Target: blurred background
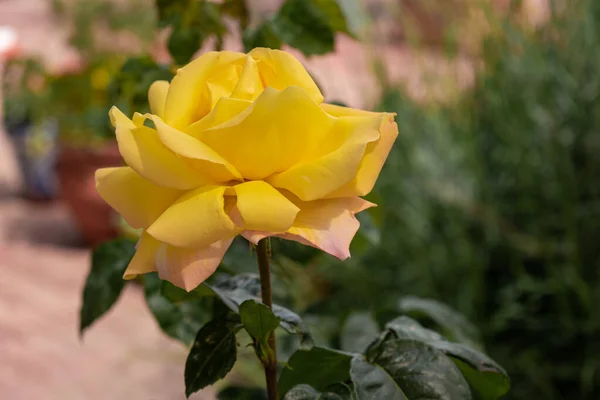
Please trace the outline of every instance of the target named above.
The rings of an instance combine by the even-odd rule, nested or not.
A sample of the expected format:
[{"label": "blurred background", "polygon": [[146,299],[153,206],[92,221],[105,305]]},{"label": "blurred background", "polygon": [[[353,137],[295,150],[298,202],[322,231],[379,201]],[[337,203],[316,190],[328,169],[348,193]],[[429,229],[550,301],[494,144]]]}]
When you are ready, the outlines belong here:
[{"label": "blurred background", "polygon": [[[96,196],[92,174],[96,168],[121,164],[107,113],[113,103],[126,112],[143,111],[147,87],[155,79],[170,79],[175,64],[183,64],[192,48],[241,50],[257,45],[281,46],[301,58],[329,101],[355,107],[396,112],[400,135],[370,199],[380,206],[359,215],[362,227],[352,245],[352,258],[342,263],[312,249],[281,241],[275,242],[275,271],[282,298],[304,314],[322,342],[342,347],[340,332],[352,313],[367,311],[382,322],[403,296],[412,295],[440,299],[469,317],[487,353],[509,371],[513,387],[506,399],[599,399],[600,387],[600,221],[600,1],[591,0],[338,0],[340,15],[312,10],[324,0],[286,1],[247,1],[243,12],[232,6],[244,1],[215,2],[198,14],[198,31],[168,25],[152,0],[0,0],[0,52],[4,124],[0,139],[0,399],[184,399],[182,372],[187,349],[161,335],[145,306],[141,289],[130,284],[116,308],[80,341],[77,331],[81,289],[89,267],[90,247],[119,234],[136,235]],[[236,268],[250,257],[244,242],[225,261]],[[192,396],[193,400],[214,398],[214,388]]]}]

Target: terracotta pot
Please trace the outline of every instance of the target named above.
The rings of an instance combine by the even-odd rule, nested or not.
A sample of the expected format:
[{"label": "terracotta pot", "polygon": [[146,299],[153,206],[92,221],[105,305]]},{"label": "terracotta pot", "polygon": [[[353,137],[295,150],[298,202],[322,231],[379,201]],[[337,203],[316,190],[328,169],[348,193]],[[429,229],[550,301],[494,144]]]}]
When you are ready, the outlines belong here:
[{"label": "terracotta pot", "polygon": [[71,211],[82,234],[88,244],[94,246],[117,235],[118,216],[101,198],[95,188],[95,172],[98,168],[118,166],[123,164],[116,142],[111,142],[103,147],[97,148],[75,147],[63,145],[60,152],[57,166],[60,188],[60,196]]}]

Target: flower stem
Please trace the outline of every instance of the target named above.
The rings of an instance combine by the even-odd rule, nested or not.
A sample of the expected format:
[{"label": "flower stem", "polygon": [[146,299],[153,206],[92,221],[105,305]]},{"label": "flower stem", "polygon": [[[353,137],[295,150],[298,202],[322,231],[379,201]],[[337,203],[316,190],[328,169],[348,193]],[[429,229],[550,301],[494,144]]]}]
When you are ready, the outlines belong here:
[{"label": "flower stem", "polygon": [[[269,238],[264,238],[257,243],[257,256],[260,278],[262,301],[265,305],[272,309],[272,295],[270,269],[270,245]],[[269,400],[278,400],[276,367],[277,363],[275,335],[273,331],[269,337],[267,343],[271,350],[269,359],[262,360],[265,373],[268,397]]]}]

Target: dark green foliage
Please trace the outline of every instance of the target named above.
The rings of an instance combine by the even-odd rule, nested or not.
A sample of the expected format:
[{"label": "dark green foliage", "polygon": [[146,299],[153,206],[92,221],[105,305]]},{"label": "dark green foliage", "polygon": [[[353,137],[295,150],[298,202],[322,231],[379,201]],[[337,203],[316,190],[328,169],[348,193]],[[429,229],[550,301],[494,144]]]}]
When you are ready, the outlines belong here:
[{"label": "dark green foliage", "polygon": [[239,319],[225,316],[209,322],[199,331],[195,339],[187,359],[185,369],[185,378],[186,394],[188,397],[193,393],[225,377],[227,373],[232,369],[237,357],[237,346],[235,334],[239,328]]},{"label": "dark green foliage", "polygon": [[233,386],[230,386],[223,390],[218,393],[217,398],[219,400],[267,400],[267,394],[264,389]]},{"label": "dark green foliage", "polygon": [[341,329],[340,336],[340,348],[344,351],[356,352],[360,353],[366,350],[371,341],[379,334],[379,327],[377,323],[369,313],[363,312],[357,312],[348,316]]},{"label": "dark green foliage", "polygon": [[146,301],[149,308],[162,330],[169,336],[179,340],[187,345],[191,344],[198,330],[209,320],[211,315],[209,298],[202,298],[186,299],[189,301],[176,301],[163,295],[162,282],[156,273],[151,273],[143,275]]},{"label": "dark green foliage", "polygon": [[[314,347],[309,350],[299,350],[292,355],[281,375],[279,383],[280,392],[287,398],[321,398],[318,391],[334,392],[346,399],[386,399],[409,400],[427,399],[438,400],[496,400],[506,394],[510,385],[509,378],[501,367],[483,353],[464,344],[447,341],[438,333],[425,328],[409,317],[401,316],[387,323],[386,328],[379,336],[376,331],[369,335],[357,335],[367,343],[365,351],[343,352],[322,347]],[[366,321],[364,314],[356,314],[352,319]]]},{"label": "dark green foliage", "polygon": [[141,56],[143,57],[130,58],[123,64],[120,70],[114,77],[109,85],[108,90],[111,102],[119,107],[121,111],[127,115],[131,115],[135,112],[144,113],[150,112],[148,101],[148,91],[152,83],[158,80],[163,80],[170,81],[174,75],[167,66],[157,64],[150,56]]},{"label": "dark green foliage", "polygon": [[453,341],[464,343],[476,348],[481,347],[481,341],[477,329],[462,315],[458,313],[446,305],[438,301],[411,296],[402,298],[398,302],[398,310],[403,313],[420,320],[423,320],[433,326],[445,336]]},{"label": "dark green foliage", "polygon": [[283,43],[276,32],[272,20],[268,20],[253,29],[246,29],[243,33],[243,38],[244,50],[247,52],[257,47],[265,47],[273,49],[279,49]]},{"label": "dark green foliage", "polygon": [[266,342],[269,336],[280,324],[280,319],[274,315],[270,308],[263,304],[251,299],[242,303],[239,308],[239,314],[244,328],[251,337],[259,341]]},{"label": "dark green foliage", "polygon": [[273,314],[272,310],[264,304],[252,299],[243,302],[239,307],[239,314],[243,327],[252,339],[254,349],[257,356],[262,363],[275,364],[275,349],[270,346],[269,339],[275,330],[280,324],[281,320]]},{"label": "dark green foliage", "polygon": [[367,360],[360,356],[353,358],[351,366],[351,375],[359,398],[390,399],[398,400],[427,399],[452,400],[470,400],[472,396],[467,383],[458,368],[442,353],[424,343],[410,340],[388,338],[376,346],[373,350],[374,358]]},{"label": "dark green foliage", "polygon": [[293,388],[285,395],[284,400],[344,400],[340,396],[334,393],[322,393],[317,391],[310,386],[305,384],[301,384]]},{"label": "dark green foliage", "polygon": [[189,62],[208,37],[216,37],[216,49],[220,50],[227,28],[224,22],[224,17],[232,17],[238,22],[242,32],[242,41],[246,52],[256,47],[264,47],[278,49],[284,44],[297,48],[306,55],[323,54],[333,51],[335,42],[335,33],[340,32],[355,38],[358,32],[357,14],[361,13],[354,1],[328,0],[286,0],[275,14],[253,26],[248,26],[249,20],[248,6],[244,0],[228,0],[219,4],[206,0],[178,0],[172,1],[156,0],[160,27],[171,26],[172,32],[167,44],[170,53],[177,64],[183,65]]},{"label": "dark green foliage", "polygon": [[[438,299],[465,313],[481,331],[486,350],[511,376],[512,388],[506,399],[593,400],[600,397],[600,315],[593,306],[600,300],[600,205],[600,100],[600,2],[576,0],[547,26],[527,31],[506,21],[486,43],[475,85],[455,103],[444,106],[421,106],[406,98],[400,89],[386,91],[380,109],[396,112],[401,133],[370,199],[380,206],[368,211],[380,231],[380,240],[364,252],[353,251],[353,259],[340,263],[318,255],[302,260],[330,284],[322,301],[309,308],[310,312],[337,314],[341,310],[375,308],[378,316],[398,307],[399,297],[411,294]],[[421,312],[406,310],[429,328],[441,328],[446,336],[448,318],[422,317]],[[469,337],[469,329],[462,322],[457,325]],[[468,381],[470,372],[458,363]]]},{"label": "dark green foliage", "polygon": [[235,12],[236,8],[230,1],[221,5],[205,0],[192,1],[182,0],[171,1],[161,0],[156,0],[159,18],[159,27],[172,26],[172,31],[167,44],[168,49],[176,64],[183,65],[189,62],[207,38],[215,36],[218,48],[222,44],[223,37],[227,31],[223,19],[223,13]]},{"label": "dark green foliage", "polygon": [[95,249],[92,255],[91,271],[90,269],[83,292],[82,306],[80,312],[80,334],[108,311],[118,299],[123,288],[126,282],[122,277],[135,251],[135,244],[127,239],[117,239],[102,244]]},{"label": "dark green foliage", "polygon": [[[455,363],[469,384],[475,399],[496,399],[506,394],[510,386],[510,381],[504,369],[486,355],[474,348],[461,343],[454,343],[443,338],[439,333],[422,327],[419,323],[407,316],[403,316],[390,321],[386,326],[387,330],[382,335],[379,341],[386,341],[390,336],[405,340],[412,340],[423,343],[443,353]],[[370,348],[369,353],[377,352],[376,348]],[[453,310],[448,311],[456,314]]]},{"label": "dark green foliage", "polygon": [[307,384],[318,390],[326,390],[329,386],[339,382],[343,382],[349,380],[349,370],[350,364],[353,354],[325,348],[316,347],[306,350],[302,349],[297,351],[288,361],[288,367],[282,371],[279,381],[279,396],[283,396],[293,387],[300,384]]},{"label": "dark green foliage", "polygon": [[[242,274],[226,279],[222,279],[217,283],[210,285],[204,283],[229,309],[235,313],[239,313],[239,306],[244,302],[248,300],[254,300],[259,301],[260,283],[257,275],[253,274]],[[284,307],[274,304],[272,309],[273,313],[280,319],[280,326],[288,332],[297,334],[300,340],[301,345],[306,346],[311,346],[312,339],[305,324],[297,314]]]},{"label": "dark green foliage", "polygon": [[246,0],[224,0],[221,7],[221,12],[239,20],[240,26],[243,30],[247,28],[249,18],[249,14],[248,5],[246,4]]},{"label": "dark green foliage", "polygon": [[167,281],[162,281],[161,288],[161,295],[170,301],[174,303],[178,303],[182,302],[191,301],[207,296],[211,296],[213,293],[208,287],[204,285],[200,285],[196,288],[188,292],[184,289],[178,287],[174,285]]},{"label": "dark green foliage", "polygon": [[329,22],[327,13],[314,0],[287,0],[284,4],[274,20],[274,26],[277,33],[283,41],[300,50],[305,54],[324,54],[333,50],[335,38],[333,29]]},{"label": "dark green foliage", "polygon": [[205,38],[200,31],[183,25],[175,25],[168,40],[167,47],[175,62],[179,65],[183,65],[189,62],[201,46]]}]

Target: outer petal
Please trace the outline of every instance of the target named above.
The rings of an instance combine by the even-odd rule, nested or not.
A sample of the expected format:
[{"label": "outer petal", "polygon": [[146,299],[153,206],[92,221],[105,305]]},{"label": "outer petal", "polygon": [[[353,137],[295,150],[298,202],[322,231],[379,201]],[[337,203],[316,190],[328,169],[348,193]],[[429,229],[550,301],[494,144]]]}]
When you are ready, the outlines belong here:
[{"label": "outer petal", "polygon": [[255,244],[261,239],[268,236],[276,236],[314,247],[326,252],[342,260],[350,257],[349,246],[360,225],[354,214],[374,206],[374,204],[360,198],[359,197],[321,200],[309,202],[294,201],[300,207],[300,211],[293,226],[285,233],[275,235],[271,232],[250,231],[244,232],[243,236]]},{"label": "outer petal", "polygon": [[232,238],[240,231],[226,212],[224,196],[226,186],[206,186],[189,192],[182,196],[159,217],[148,229],[148,233],[156,239],[176,247],[193,248],[204,248],[215,242]]},{"label": "outer petal", "polygon": [[215,69],[227,64],[244,58],[246,54],[227,51],[220,52],[209,52],[202,55],[184,67],[179,69],[170,86],[166,101],[165,110],[165,122],[170,125],[180,130],[185,128],[193,122],[200,119],[210,111],[210,100],[206,93],[207,88],[206,84],[210,75]]},{"label": "outer petal", "polygon": [[199,140],[166,124],[158,116],[150,116],[155,124],[161,141],[168,148],[179,155],[196,160],[195,167],[212,182],[225,182],[237,179],[242,179],[241,175],[235,168],[212,149]]},{"label": "outer petal", "polygon": [[232,163],[245,178],[253,180],[263,179],[273,173],[285,170],[303,159],[309,149],[329,132],[335,120],[321,110],[307,95],[303,90],[297,87],[290,87],[280,92],[267,87],[250,107],[232,119],[201,133],[200,139]]},{"label": "outer petal", "polygon": [[256,48],[249,52],[250,56],[259,61],[258,67],[263,83],[264,87],[271,87],[280,90],[282,90],[290,86],[298,86],[308,93],[312,100],[319,104],[323,101],[323,97],[318,87],[300,62],[293,56],[287,52],[265,48]]},{"label": "outer petal", "polygon": [[110,111],[111,119],[114,123],[120,153],[128,165],[145,178],[160,186],[168,187],[185,190],[205,184],[209,181],[206,177],[202,177],[190,168],[186,162],[164,146],[155,130],[144,126],[138,127],[114,106]]},{"label": "outer petal", "polygon": [[169,82],[160,80],[162,81],[156,81],[150,86],[148,96],[151,112],[156,115],[162,118],[164,114],[166,99],[169,88]]},{"label": "outer petal", "polygon": [[156,271],[156,255],[161,243],[153,238],[144,231],[138,243],[136,252],[129,264],[124,274],[123,279],[129,280],[134,279],[137,275]]},{"label": "outer petal", "polygon": [[160,187],[142,177],[129,167],[117,167],[115,168],[105,168],[97,170],[95,175],[97,191],[108,204],[124,217],[128,224],[137,229],[148,227],[183,193],[179,190]]},{"label": "outer petal", "polygon": [[278,191],[270,185],[261,181],[251,181],[235,186],[234,188],[237,195],[237,208],[244,223],[245,229],[278,232],[284,232],[291,227],[299,210],[300,209]]},{"label": "outer petal", "polygon": [[[381,123],[379,128],[380,136],[380,140],[370,143],[367,147],[364,157],[359,167],[355,178],[339,189],[326,196],[332,198],[339,197],[362,196],[367,194],[372,190],[384,164],[398,135],[398,129],[397,125],[394,121],[394,114],[385,113],[381,114]],[[367,112],[336,106],[323,104],[322,108],[331,115],[365,115]]]},{"label": "outer petal", "polygon": [[[368,143],[373,142],[379,139],[377,128],[379,119],[371,117],[346,117],[338,119],[335,129],[329,134],[333,138],[323,142],[322,147],[332,152],[315,159],[310,159],[300,163],[282,172],[269,177],[267,181],[276,187],[289,190],[303,200],[308,201],[319,199],[338,189],[349,182],[355,177],[366,150]],[[341,145],[335,142],[340,142],[345,139]]]},{"label": "outer petal", "polygon": [[228,239],[213,243],[204,248],[193,249],[178,248],[162,243],[156,254],[156,265],[161,279],[167,280],[177,286],[189,291],[191,291],[213,274],[220,263],[226,251],[234,239]]}]

